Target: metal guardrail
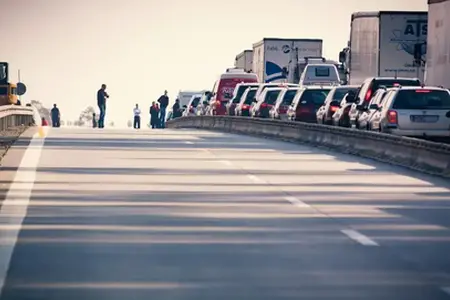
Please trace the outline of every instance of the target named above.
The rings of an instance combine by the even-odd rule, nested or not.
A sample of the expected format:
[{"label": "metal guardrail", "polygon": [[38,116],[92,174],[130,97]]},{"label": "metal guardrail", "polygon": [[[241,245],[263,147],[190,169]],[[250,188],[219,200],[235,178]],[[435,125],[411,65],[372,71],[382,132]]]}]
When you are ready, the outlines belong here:
[{"label": "metal guardrail", "polygon": [[36,116],[36,111],[34,107],[27,107],[16,105],[2,105],[0,108],[0,131],[6,130],[8,128],[22,125],[29,126],[37,123]]},{"label": "metal guardrail", "polygon": [[166,123],[169,128],[197,128],[226,131],[281,139],[287,141],[305,143],[329,148],[351,154],[371,158],[421,171],[446,177],[450,177],[450,145],[412,138],[398,136],[382,133],[317,124],[260,119],[225,116],[196,116],[177,118]]}]

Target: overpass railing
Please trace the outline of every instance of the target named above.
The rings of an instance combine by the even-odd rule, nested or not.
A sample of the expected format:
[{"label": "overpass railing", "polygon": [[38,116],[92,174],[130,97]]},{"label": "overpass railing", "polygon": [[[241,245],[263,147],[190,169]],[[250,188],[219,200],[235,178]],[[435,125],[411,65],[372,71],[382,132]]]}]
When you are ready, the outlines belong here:
[{"label": "overpass railing", "polygon": [[15,105],[2,105],[0,108],[0,131],[6,130],[11,127],[19,126],[23,125],[28,126],[35,124],[39,120],[36,120],[36,111],[34,107],[23,106]]},{"label": "overpass railing", "polygon": [[398,136],[382,133],[330,126],[319,124],[248,118],[225,116],[194,116],[174,119],[166,123],[168,128],[193,128],[231,132],[279,139],[291,142],[305,143],[359,156],[366,157],[431,174],[450,177],[450,145],[411,138]]}]

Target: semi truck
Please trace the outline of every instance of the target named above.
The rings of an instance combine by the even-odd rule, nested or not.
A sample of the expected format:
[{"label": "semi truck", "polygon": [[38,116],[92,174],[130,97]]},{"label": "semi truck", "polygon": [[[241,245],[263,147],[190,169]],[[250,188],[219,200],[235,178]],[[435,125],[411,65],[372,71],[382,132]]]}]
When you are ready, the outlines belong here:
[{"label": "semi truck", "polygon": [[423,11],[379,11],[375,12],[357,12],[352,14],[351,18],[350,39],[347,46],[339,55],[339,61],[344,63],[348,81],[350,85],[360,84],[369,77],[400,77],[424,79],[427,43],[428,13]]},{"label": "semi truck", "polygon": [[286,69],[288,69],[291,56],[291,49],[294,48],[298,49],[298,58],[302,59],[306,57],[322,57],[323,39],[293,39],[271,38],[263,38],[260,42],[253,44],[253,65],[252,69],[262,83],[275,82],[287,82],[287,74]]},{"label": "semi truck", "polygon": [[442,86],[446,88],[450,88],[450,20],[448,16],[450,15],[450,0],[428,0],[429,9],[428,12],[428,26],[427,53],[427,57],[425,77],[425,82],[427,85],[438,86]]},{"label": "semi truck", "polygon": [[292,42],[290,53],[290,59],[287,67],[283,68],[283,72],[285,72],[287,80],[285,81],[288,83],[299,84],[301,76],[302,76],[304,71],[309,64],[323,64],[334,65],[338,72],[339,80],[341,84],[347,84],[345,79],[346,75],[344,71],[343,64],[333,60],[329,60],[323,57],[304,57],[300,59],[298,53],[298,48],[294,47]]},{"label": "semi truck", "polygon": [[245,50],[237,55],[236,55],[234,64],[235,68],[242,69],[246,72],[250,73],[251,71],[252,73],[253,61],[253,51],[251,50]]}]

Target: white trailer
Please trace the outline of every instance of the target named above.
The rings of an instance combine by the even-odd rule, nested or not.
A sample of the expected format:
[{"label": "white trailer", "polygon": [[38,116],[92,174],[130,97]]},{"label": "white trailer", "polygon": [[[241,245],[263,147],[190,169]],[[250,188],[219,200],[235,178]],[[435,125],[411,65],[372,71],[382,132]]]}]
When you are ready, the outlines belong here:
[{"label": "white trailer", "polygon": [[[423,81],[425,68],[428,13],[415,11],[379,11],[377,12],[361,12],[353,13],[351,19],[351,24],[349,48],[339,54],[344,57],[349,78],[349,84],[354,85],[360,84],[369,77],[395,77],[418,78]],[[415,55],[419,56],[416,64]]]},{"label": "white trailer", "polygon": [[193,96],[197,94],[201,94],[204,92],[202,91],[179,91],[177,98],[180,102],[180,106],[182,107],[186,105],[186,107],[189,103],[192,97]]},{"label": "white trailer", "polygon": [[427,57],[425,79],[426,85],[439,86],[450,88],[450,21],[449,17],[450,13],[450,0],[428,0],[429,7],[428,16],[428,27],[427,52]]},{"label": "white trailer", "polygon": [[286,70],[288,69],[291,56],[290,53],[292,47],[298,48],[298,58],[301,59],[305,57],[321,57],[322,55],[323,39],[292,39],[270,38],[265,38],[257,43],[253,44],[253,72],[257,74],[260,81],[264,83],[273,82],[285,82],[287,79],[287,74]]},{"label": "white trailer", "polygon": [[252,72],[253,64],[253,50],[244,50],[244,51],[235,56],[235,62],[234,66],[239,69],[243,69],[246,72]]}]

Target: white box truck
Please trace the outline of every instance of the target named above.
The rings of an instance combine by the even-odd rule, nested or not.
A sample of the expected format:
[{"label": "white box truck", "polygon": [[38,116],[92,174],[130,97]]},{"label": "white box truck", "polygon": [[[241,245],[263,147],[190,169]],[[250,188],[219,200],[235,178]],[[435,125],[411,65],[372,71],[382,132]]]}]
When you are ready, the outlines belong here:
[{"label": "white box truck", "polygon": [[425,79],[425,83],[428,85],[437,86],[442,86],[446,88],[450,88],[450,21],[449,17],[450,13],[450,0],[429,0],[428,23],[427,56]]},{"label": "white box truck", "polygon": [[253,44],[253,72],[257,74],[260,81],[264,83],[273,82],[284,82],[288,79],[285,70],[288,69],[290,58],[290,53],[293,43],[293,47],[298,48],[298,55],[299,59],[306,57],[322,57],[323,39],[293,39],[271,38],[265,38],[257,43]]},{"label": "white box truck", "polygon": [[239,69],[243,69],[246,72],[252,72],[253,62],[253,51],[251,50],[244,50],[244,51],[235,56],[235,62],[234,66]]},{"label": "white box truck", "polygon": [[[351,19],[350,41],[347,49],[340,53],[340,62],[345,61],[346,67],[348,74],[348,80],[350,85],[360,84],[366,79],[370,77],[395,77],[418,78],[423,80],[424,76],[426,53],[427,25],[427,12],[413,11],[380,11],[376,12],[357,12],[352,14]],[[415,61],[415,54],[419,56],[420,63]]]}]

